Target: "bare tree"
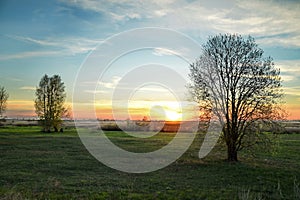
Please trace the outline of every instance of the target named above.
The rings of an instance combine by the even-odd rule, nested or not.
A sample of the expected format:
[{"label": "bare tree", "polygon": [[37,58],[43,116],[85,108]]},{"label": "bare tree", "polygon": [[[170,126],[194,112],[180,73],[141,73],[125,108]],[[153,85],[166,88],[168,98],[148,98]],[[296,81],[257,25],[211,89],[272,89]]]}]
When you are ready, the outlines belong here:
[{"label": "bare tree", "polygon": [[0,118],[4,117],[3,116],[3,114],[6,110],[7,104],[7,102],[9,95],[8,93],[3,86],[0,86]]},{"label": "bare tree", "polygon": [[65,100],[66,96],[64,84],[61,79],[59,75],[55,75],[49,78],[48,75],[44,75],[41,80],[36,90],[36,95],[35,106],[36,112],[42,123],[44,133],[45,132],[50,132],[53,127],[56,133],[61,126],[62,122],[62,117],[66,114],[67,110],[64,105]]},{"label": "bare tree", "polygon": [[222,137],[227,147],[227,155],[228,161],[238,161],[237,152],[244,148],[258,143],[261,135],[262,122],[271,123],[280,116],[279,102],[282,96],[280,71],[274,67],[271,57],[263,58],[263,50],[259,48],[252,37],[243,38],[239,35],[224,34],[210,37],[208,41],[203,47],[203,53],[194,63],[190,65],[191,90],[194,98],[199,104],[201,109],[215,116],[223,125]]}]

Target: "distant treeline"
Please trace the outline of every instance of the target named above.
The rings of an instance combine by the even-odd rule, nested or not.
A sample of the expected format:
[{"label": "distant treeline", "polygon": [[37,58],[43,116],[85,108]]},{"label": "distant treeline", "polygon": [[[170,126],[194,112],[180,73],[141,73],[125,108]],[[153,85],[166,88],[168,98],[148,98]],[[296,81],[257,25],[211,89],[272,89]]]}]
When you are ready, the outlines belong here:
[{"label": "distant treeline", "polygon": [[[170,121],[155,121],[149,122],[151,121],[133,120],[121,120],[117,121],[111,120],[98,120],[98,122],[95,126],[95,122],[91,120],[80,120],[80,127],[86,127],[100,129],[100,128],[105,131],[119,131],[123,130],[128,131],[151,131],[172,132],[176,132],[180,129],[181,132],[190,132],[191,130],[195,130],[196,123],[191,121],[182,122]],[[0,126],[40,126],[39,120],[35,119],[1,119]],[[280,133],[286,134],[290,134],[295,133],[300,134],[300,121],[283,121]],[[64,129],[69,128],[75,128],[75,124],[73,120],[64,120],[63,125],[62,125]],[[204,122],[199,122],[198,127],[199,131],[205,132],[208,126],[208,124]],[[278,132],[276,129],[276,131],[271,127],[265,127],[265,132]]]}]

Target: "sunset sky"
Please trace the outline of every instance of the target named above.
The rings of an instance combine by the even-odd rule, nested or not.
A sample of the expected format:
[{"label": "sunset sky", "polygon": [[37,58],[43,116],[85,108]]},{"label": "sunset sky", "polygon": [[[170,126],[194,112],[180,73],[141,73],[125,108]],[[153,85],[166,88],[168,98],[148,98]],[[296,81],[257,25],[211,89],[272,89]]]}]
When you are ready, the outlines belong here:
[{"label": "sunset sky", "polygon": [[[43,1],[23,0],[1,0],[0,5],[0,25],[1,29],[0,40],[0,85],[5,87],[10,94],[6,116],[11,117],[26,117],[35,116],[34,109],[35,89],[39,81],[44,74],[52,75],[57,74],[61,76],[66,86],[67,98],[67,104],[72,105],[73,87],[77,73],[87,57],[95,47],[110,37],[121,32],[136,28],[151,27],[167,28],[183,33],[201,45],[205,43],[209,36],[221,33],[236,33],[247,36],[251,35],[265,52],[264,56],[270,56],[274,58],[275,65],[281,70],[285,95],[286,108],[289,113],[289,119],[300,119],[300,1],[244,1],[158,0],[149,1],[139,0],[108,0],[104,1],[80,0],[53,0]],[[105,118],[111,118],[111,103],[109,96],[122,78],[122,69],[128,69],[134,65],[153,62],[171,65],[185,77],[188,73],[188,64],[175,56],[170,55],[162,49],[148,49],[127,56],[113,63],[111,70],[106,77],[99,82],[102,90],[96,91],[87,90],[84,92],[97,94],[96,102],[87,102],[83,93],[80,107],[83,118],[90,118],[89,114],[84,106],[91,103],[96,103],[99,109],[98,117]],[[167,89],[154,85],[147,85],[132,96],[129,103],[130,111],[134,118],[141,118],[149,115],[149,111],[159,119],[161,108],[165,108],[164,112],[168,120],[180,120],[181,118],[176,99]],[[185,96],[186,92],[184,87],[176,89]],[[189,105],[182,109],[190,109]],[[118,109],[122,109],[122,103]]]}]

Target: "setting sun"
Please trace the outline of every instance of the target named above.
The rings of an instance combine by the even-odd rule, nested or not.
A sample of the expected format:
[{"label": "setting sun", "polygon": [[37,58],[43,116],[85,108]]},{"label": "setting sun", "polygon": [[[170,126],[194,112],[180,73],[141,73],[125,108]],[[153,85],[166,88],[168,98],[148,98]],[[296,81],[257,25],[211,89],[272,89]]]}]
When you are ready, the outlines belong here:
[{"label": "setting sun", "polygon": [[165,111],[166,116],[166,120],[169,121],[181,121],[182,119],[182,114],[174,111],[168,110]]}]

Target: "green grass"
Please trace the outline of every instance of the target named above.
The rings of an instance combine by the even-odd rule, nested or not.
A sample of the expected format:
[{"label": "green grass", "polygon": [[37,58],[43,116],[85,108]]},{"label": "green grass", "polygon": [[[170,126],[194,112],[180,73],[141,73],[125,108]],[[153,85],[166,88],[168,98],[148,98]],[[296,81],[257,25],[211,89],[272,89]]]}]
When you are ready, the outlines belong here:
[{"label": "green grass", "polygon": [[[191,147],[181,158],[171,165],[161,170],[145,174],[131,174],[120,172],[105,166],[90,155],[82,144],[75,129],[69,129],[62,133],[41,133],[39,127],[1,127],[0,132],[0,199],[256,199],[297,199],[297,187],[300,181],[300,134],[280,135],[276,151],[271,153],[260,151],[256,152],[255,157],[248,155],[245,151],[239,154],[240,162],[231,164],[224,161],[226,153],[221,146],[217,146],[206,158],[200,160],[197,156],[203,135],[199,135]],[[106,132],[112,141],[123,148],[138,152],[150,151],[166,144],[172,139],[173,133],[161,133],[153,138],[141,140],[127,136],[122,132]]]}]

